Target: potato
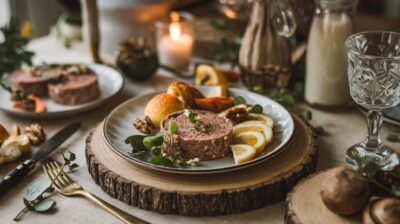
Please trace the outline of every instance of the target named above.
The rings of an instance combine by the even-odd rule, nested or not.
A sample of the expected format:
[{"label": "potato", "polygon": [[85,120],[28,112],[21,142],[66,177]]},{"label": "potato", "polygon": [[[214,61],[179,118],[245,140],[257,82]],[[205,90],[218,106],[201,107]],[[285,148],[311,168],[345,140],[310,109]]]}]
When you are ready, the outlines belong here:
[{"label": "potato", "polygon": [[320,188],[320,192],[322,200],[326,207],[333,212],[337,214],[343,215],[347,215],[354,214],[361,211],[367,204],[369,200],[370,194],[370,190],[368,181],[349,167],[338,167],[333,169],[327,173],[325,178],[322,182]]},{"label": "potato", "polygon": [[400,222],[400,200],[395,198],[382,198],[378,199],[375,199],[371,200],[367,207],[364,209],[363,216],[363,223],[366,224],[384,223],[385,224],[399,224]]}]

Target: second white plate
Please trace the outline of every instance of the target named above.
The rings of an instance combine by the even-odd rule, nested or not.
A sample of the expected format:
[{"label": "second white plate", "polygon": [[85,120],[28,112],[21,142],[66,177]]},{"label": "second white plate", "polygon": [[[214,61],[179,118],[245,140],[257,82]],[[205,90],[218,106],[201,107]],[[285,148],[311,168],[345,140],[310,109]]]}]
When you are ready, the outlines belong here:
[{"label": "second white plate", "polygon": [[29,118],[32,119],[52,119],[65,117],[75,115],[94,108],[99,106],[105,103],[122,90],[124,82],[122,75],[118,71],[111,67],[99,64],[89,64],[88,67],[93,70],[97,74],[98,78],[98,82],[100,91],[100,97],[96,100],[85,104],[75,105],[64,105],[58,104],[54,102],[47,98],[45,100],[47,108],[47,111],[43,113],[36,113],[27,111],[17,110],[13,110],[13,103],[10,99],[10,94],[6,91],[0,88],[0,109],[8,113],[16,116]]}]

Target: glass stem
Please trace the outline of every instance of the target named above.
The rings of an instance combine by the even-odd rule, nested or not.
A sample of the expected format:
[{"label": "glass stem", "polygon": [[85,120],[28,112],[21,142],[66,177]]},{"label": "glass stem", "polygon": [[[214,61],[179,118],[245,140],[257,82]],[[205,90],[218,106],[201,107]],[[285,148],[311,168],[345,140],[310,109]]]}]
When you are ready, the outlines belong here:
[{"label": "glass stem", "polygon": [[379,111],[369,111],[366,115],[367,119],[368,133],[367,137],[365,141],[365,145],[367,150],[374,151],[378,150],[380,152],[383,147],[383,146],[380,135],[380,131],[383,119],[382,112],[378,110]]}]

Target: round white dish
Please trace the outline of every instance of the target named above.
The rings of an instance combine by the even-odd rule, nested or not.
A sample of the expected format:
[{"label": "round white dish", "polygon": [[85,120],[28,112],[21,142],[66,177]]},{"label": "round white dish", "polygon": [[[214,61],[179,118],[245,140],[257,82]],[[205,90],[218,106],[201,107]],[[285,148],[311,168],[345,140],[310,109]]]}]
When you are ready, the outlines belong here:
[{"label": "round white dish", "polygon": [[105,65],[97,64],[91,64],[86,65],[96,73],[98,77],[98,81],[100,92],[99,98],[91,102],[85,104],[73,105],[66,105],[58,104],[47,98],[45,100],[47,108],[47,111],[43,113],[38,113],[13,109],[13,103],[10,99],[10,93],[0,88],[0,109],[12,115],[33,119],[52,119],[66,117],[78,114],[94,108],[99,106],[105,103],[122,90],[124,84],[124,80],[121,74],[115,69]]},{"label": "round white dish", "polygon": [[[275,122],[275,126],[273,131],[274,135],[273,141],[267,146],[265,151],[249,162],[239,165],[235,165],[234,160],[232,155],[219,159],[207,161],[201,161],[196,167],[170,167],[155,165],[149,162],[152,154],[146,151],[140,153],[132,154],[131,146],[124,142],[127,137],[133,135],[142,134],[133,127],[132,122],[135,118],[142,118],[144,113],[144,107],[150,99],[158,93],[153,93],[144,95],[129,99],[113,110],[105,120],[103,126],[105,142],[114,152],[138,166],[163,172],[185,174],[205,174],[226,172],[243,168],[263,162],[280,152],[293,136],[295,127],[293,120],[290,114],[283,106],[267,97],[244,90],[232,88],[229,91],[230,96],[243,96],[249,104],[260,104],[263,108],[265,113],[271,116]],[[206,96],[212,88],[204,87],[199,87],[199,90]]]}]

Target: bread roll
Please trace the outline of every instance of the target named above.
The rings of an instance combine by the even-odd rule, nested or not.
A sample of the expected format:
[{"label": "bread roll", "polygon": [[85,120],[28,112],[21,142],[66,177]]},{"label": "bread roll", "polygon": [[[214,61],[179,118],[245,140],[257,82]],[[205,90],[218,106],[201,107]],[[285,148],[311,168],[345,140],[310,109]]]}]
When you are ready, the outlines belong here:
[{"label": "bread roll", "polygon": [[160,127],[160,124],[163,119],[168,115],[177,111],[184,109],[184,106],[182,102],[175,96],[170,94],[164,93],[157,95],[151,99],[148,103],[145,108],[144,115],[149,117],[153,124],[158,128]]}]

